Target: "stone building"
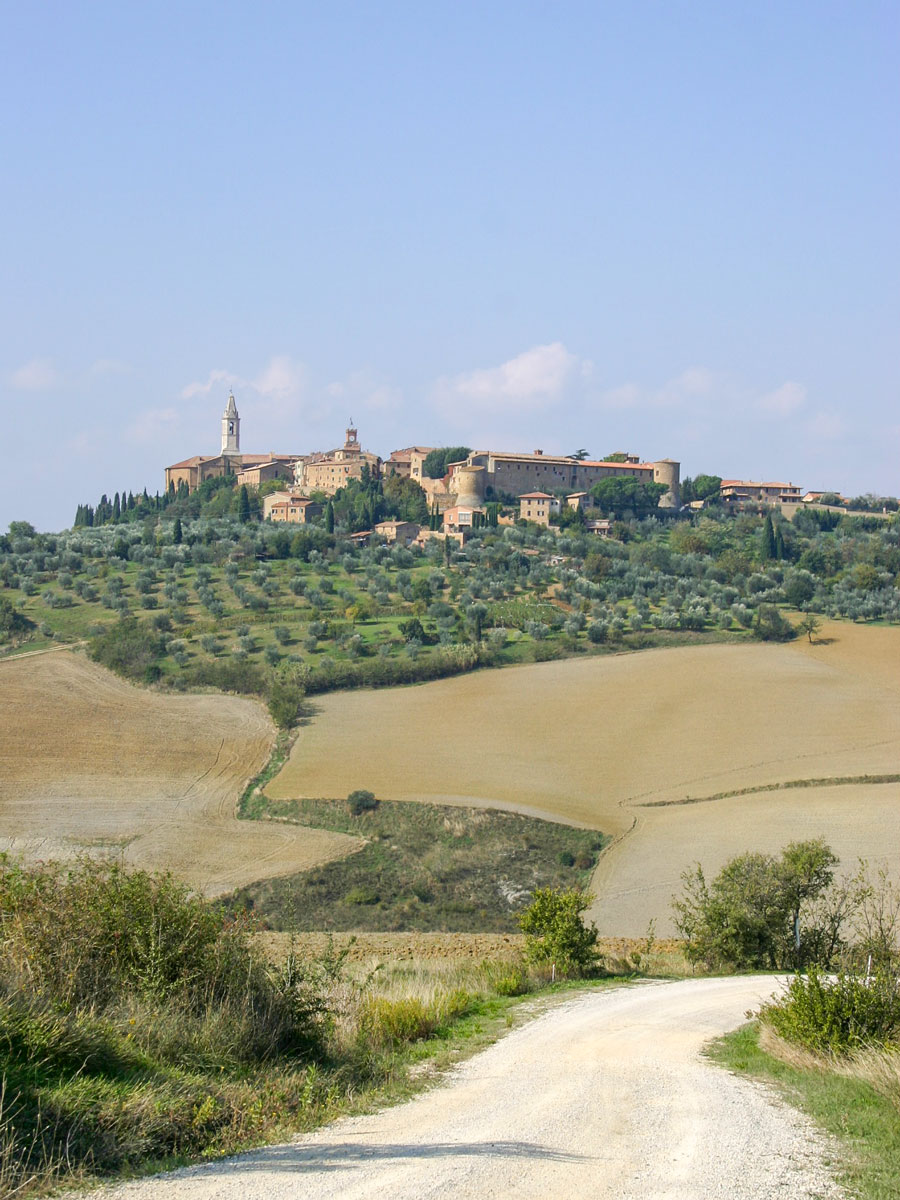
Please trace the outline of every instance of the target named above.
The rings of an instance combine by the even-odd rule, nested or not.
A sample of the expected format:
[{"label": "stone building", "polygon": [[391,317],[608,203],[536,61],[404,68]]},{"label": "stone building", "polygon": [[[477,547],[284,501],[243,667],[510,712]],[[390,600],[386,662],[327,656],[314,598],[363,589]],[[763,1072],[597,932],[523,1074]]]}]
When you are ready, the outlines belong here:
[{"label": "stone building", "polygon": [[458,481],[459,493],[471,499],[476,495],[482,499],[507,494],[522,496],[523,489],[550,493],[588,491],[601,480],[618,476],[629,476],[645,483],[664,483],[668,489],[660,501],[660,507],[680,508],[680,463],[670,459],[641,463],[632,455],[622,462],[580,460],[574,457],[547,455],[540,449],[530,454],[489,451],[474,451],[466,460],[449,465],[450,478],[447,486],[453,492]]},{"label": "stone building", "polygon": [[316,454],[299,463],[295,473],[296,484],[305,493],[320,492],[326,495],[333,495],[351,479],[359,479],[367,465],[373,479],[381,477],[382,461],[379,456],[363,450],[359,445],[357,431],[352,422],[346,431],[346,439],[343,446],[323,454]]},{"label": "stone building", "polygon": [[263,498],[263,518],[277,522],[306,524],[322,512],[322,505],[291,490],[271,493]]},{"label": "stone building", "polygon": [[265,479],[293,477],[296,463],[303,457],[297,454],[257,453],[243,453],[240,449],[240,418],[233,393],[229,395],[221,421],[221,449],[218,455],[196,455],[165,468],[165,486],[177,488],[182,482],[191,492],[207,479],[229,475],[237,476],[237,481],[256,486]]},{"label": "stone building", "polygon": [[431,447],[412,446],[404,449],[392,451],[388,458],[383,464],[383,471],[385,475],[395,474],[402,477],[410,477],[421,484],[423,477],[423,470],[424,460],[433,448]]},{"label": "stone building", "polygon": [[738,505],[746,503],[797,504],[801,502],[802,496],[801,488],[790,483],[776,482],[763,482],[732,480],[723,480],[720,486],[720,495],[723,500]]},{"label": "stone building", "polygon": [[544,492],[530,492],[519,496],[520,508],[520,519],[531,521],[549,527],[551,514],[560,512],[560,502],[558,498]]}]

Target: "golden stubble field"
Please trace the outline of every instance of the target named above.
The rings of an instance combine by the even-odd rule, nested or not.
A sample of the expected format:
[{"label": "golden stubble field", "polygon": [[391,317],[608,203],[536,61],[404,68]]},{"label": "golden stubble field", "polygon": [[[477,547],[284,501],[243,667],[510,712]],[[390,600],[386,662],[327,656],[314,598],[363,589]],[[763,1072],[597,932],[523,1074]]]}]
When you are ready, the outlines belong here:
[{"label": "golden stubble field", "polygon": [[28,859],[70,858],[85,852],[120,857],[130,865],[155,870],[167,870],[213,896],[255,880],[299,870],[346,853],[360,844],[356,839],[322,831],[236,820],[235,803],[247,782],[265,764],[274,741],[274,729],[263,707],[254,701],[224,696],[165,696],[127,684],[79,654],[63,652],[0,660],[0,848]]},{"label": "golden stubble field", "polygon": [[596,871],[594,917],[603,934],[639,937],[653,918],[661,935],[672,931],[668,903],[684,869],[698,859],[712,872],[728,858],[747,849],[777,850],[789,840],[824,835],[849,868],[861,856],[900,875],[900,784],[854,785],[773,791],[692,805],[644,806],[795,780],[900,773],[900,629],[826,624],[819,643],[712,645],[565,661],[475,674],[403,689],[335,694],[316,699],[314,719],[302,731],[287,765],[266,790],[272,797],[340,796],[362,786],[385,798],[510,808],[599,828],[617,837]]}]

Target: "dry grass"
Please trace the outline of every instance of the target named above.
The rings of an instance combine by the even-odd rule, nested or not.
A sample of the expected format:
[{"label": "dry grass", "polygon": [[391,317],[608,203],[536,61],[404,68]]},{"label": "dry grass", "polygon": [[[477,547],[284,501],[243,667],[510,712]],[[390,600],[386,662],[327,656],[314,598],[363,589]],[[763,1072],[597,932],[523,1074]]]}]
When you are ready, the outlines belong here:
[{"label": "dry grass", "polygon": [[830,1071],[867,1084],[884,1097],[900,1112],[900,1051],[874,1048],[861,1050],[844,1057],[814,1053],[781,1037],[765,1022],[760,1022],[759,1045],[762,1050],[790,1066],[802,1070]]},{"label": "dry grass", "polygon": [[246,782],[264,765],[274,741],[274,728],[258,702],[226,696],[165,696],[129,685],[76,653],[61,653],[0,662],[0,847],[31,860],[73,857],[86,851],[121,858],[129,865],[154,870],[167,869],[210,894],[219,894],[256,879],[302,869],[344,854],[359,845],[358,840],[324,831],[236,821],[235,803]]}]

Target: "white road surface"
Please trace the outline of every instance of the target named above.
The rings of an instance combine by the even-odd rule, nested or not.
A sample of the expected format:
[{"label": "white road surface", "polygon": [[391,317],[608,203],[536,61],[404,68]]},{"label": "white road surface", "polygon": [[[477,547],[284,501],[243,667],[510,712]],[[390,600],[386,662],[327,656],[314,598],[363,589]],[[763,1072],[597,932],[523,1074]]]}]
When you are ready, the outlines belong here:
[{"label": "white road surface", "polygon": [[105,1190],[102,1195],[120,1200],[273,1200],[284,1198],[421,1200],[425,1198],[566,1200],[570,1197],[627,1200],[781,1200],[842,1196],[827,1165],[837,1151],[807,1121],[764,1089],[704,1061],[699,1053],[704,1042],[743,1023],[745,1013],[776,990],[771,976],[651,984],[579,995],[558,1005],[453,1070],[441,1085],[405,1104],[368,1116],[345,1119],[287,1144]]}]

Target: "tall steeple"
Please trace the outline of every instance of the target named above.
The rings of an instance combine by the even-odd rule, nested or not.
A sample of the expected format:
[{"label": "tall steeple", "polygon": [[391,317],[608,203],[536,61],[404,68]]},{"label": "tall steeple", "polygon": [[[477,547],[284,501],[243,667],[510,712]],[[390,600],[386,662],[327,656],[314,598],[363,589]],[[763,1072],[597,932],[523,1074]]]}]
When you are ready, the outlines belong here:
[{"label": "tall steeple", "polygon": [[240,421],[233,393],[230,393],[222,419],[221,453],[227,455],[240,453]]}]

